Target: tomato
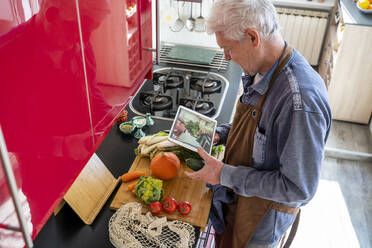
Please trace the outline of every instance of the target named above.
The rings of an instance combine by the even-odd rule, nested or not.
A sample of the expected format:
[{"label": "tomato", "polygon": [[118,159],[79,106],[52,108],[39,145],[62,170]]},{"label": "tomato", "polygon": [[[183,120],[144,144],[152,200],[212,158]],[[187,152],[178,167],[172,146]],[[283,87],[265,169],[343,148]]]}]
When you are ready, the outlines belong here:
[{"label": "tomato", "polygon": [[183,202],[180,202],[178,206],[178,210],[182,215],[186,215],[189,214],[192,208],[190,203],[185,201],[181,201]]},{"label": "tomato", "polygon": [[163,202],[162,206],[164,211],[168,213],[172,213],[176,211],[177,207],[177,205],[178,205],[176,200],[172,197],[167,197]]},{"label": "tomato", "polygon": [[151,213],[156,215],[159,214],[162,209],[162,206],[160,202],[156,201],[152,202],[149,205],[149,209]]}]

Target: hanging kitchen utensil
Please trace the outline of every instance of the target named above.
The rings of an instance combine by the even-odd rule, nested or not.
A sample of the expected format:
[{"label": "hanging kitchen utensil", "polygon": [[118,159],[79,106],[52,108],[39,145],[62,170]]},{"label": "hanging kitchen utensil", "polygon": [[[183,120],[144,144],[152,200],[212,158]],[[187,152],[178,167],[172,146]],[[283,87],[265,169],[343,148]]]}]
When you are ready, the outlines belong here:
[{"label": "hanging kitchen utensil", "polygon": [[192,9],[193,5],[191,1],[190,3],[190,16],[186,21],[186,26],[189,31],[193,31],[195,27],[195,20],[192,16]]},{"label": "hanging kitchen utensil", "polygon": [[184,28],[185,24],[183,20],[182,20],[180,15],[179,0],[177,1],[178,13],[178,17],[173,26],[170,27],[170,30],[174,32],[178,32],[182,30]]},{"label": "hanging kitchen utensil", "polygon": [[195,27],[194,31],[199,32],[205,32],[206,28],[205,24],[205,20],[203,16],[202,15],[202,0],[200,3],[200,16],[196,19],[195,23]]},{"label": "hanging kitchen utensil", "polygon": [[167,26],[172,27],[176,21],[177,15],[178,15],[176,9],[173,7],[172,2],[174,0],[170,0],[168,5],[166,5],[164,9],[164,13],[162,14],[163,18],[162,17],[163,21]]}]

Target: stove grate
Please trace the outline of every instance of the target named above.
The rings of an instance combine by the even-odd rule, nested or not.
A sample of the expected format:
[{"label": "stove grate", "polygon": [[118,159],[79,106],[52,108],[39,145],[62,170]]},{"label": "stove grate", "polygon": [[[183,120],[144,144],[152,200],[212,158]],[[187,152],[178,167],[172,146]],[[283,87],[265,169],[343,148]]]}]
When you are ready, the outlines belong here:
[{"label": "stove grate", "polygon": [[162,62],[176,64],[194,66],[196,66],[204,68],[214,69],[217,71],[224,71],[228,68],[229,64],[229,62],[224,59],[224,55],[223,51],[217,50],[216,54],[211,63],[212,64],[207,64],[195,63],[188,61],[173,59],[167,58],[167,56],[174,46],[173,44],[163,44],[161,48],[160,53],[159,62]]}]

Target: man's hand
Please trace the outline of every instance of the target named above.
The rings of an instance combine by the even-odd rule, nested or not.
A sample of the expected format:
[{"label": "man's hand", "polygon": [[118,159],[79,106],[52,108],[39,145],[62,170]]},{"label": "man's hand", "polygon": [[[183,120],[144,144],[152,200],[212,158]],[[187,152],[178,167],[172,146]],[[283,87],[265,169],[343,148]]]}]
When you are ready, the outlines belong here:
[{"label": "man's hand", "polygon": [[197,180],[202,181],[208,183],[212,185],[219,184],[220,182],[220,177],[223,165],[223,163],[207,153],[206,152],[203,148],[199,147],[198,146],[198,151],[199,155],[204,159],[205,164],[203,168],[196,172],[185,172],[186,175],[191,178]]},{"label": "man's hand", "polygon": [[218,133],[216,131],[214,138],[213,143],[216,144],[220,142],[220,137]]}]

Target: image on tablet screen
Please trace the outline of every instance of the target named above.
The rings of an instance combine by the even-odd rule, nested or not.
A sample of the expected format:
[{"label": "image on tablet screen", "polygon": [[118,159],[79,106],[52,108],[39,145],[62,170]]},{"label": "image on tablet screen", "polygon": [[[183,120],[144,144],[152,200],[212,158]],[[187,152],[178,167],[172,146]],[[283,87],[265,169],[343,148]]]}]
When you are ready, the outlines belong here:
[{"label": "image on tablet screen", "polygon": [[210,118],[200,114],[187,108],[180,106],[177,113],[172,126],[169,136],[169,140],[187,148],[194,151],[197,151],[197,147],[200,146],[208,153],[210,154],[213,145],[213,141],[217,122]]}]

